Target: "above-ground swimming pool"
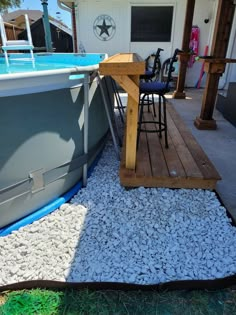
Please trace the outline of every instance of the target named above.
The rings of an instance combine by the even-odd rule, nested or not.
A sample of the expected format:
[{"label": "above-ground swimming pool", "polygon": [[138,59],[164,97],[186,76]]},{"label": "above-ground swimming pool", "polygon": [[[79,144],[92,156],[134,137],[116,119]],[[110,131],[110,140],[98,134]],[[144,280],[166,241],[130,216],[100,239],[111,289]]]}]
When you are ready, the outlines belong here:
[{"label": "above-ground swimming pool", "polygon": [[[81,178],[84,172],[93,162],[101,150],[108,130],[108,122],[104,103],[104,96],[99,87],[99,80],[95,77],[100,62],[106,58],[106,54],[35,54],[35,68],[30,61],[25,61],[26,55],[18,54],[10,54],[10,67],[6,68],[4,56],[0,58],[0,148],[0,229],[24,217],[49,204],[71,189]],[[87,131],[86,122],[89,127]],[[106,93],[105,97],[110,97]]]},{"label": "above-ground swimming pool", "polygon": [[0,96],[16,95],[23,94],[45,91],[73,86],[75,84],[74,80],[81,80],[83,83],[84,73],[98,70],[98,64],[108,56],[105,54],[75,54],[67,53],[69,54],[57,53],[40,53],[35,55],[35,68],[31,61],[26,61],[29,56],[28,54],[10,54],[9,60],[10,66],[6,66],[4,55],[0,55]]}]

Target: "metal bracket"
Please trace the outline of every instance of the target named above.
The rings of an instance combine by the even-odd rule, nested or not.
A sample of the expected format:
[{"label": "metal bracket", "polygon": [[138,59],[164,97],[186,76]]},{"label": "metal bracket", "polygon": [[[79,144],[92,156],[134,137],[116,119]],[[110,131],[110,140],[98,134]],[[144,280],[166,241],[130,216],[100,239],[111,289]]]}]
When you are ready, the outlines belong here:
[{"label": "metal bracket", "polygon": [[33,180],[32,188],[31,189],[32,193],[35,193],[45,189],[45,185],[43,176],[44,172],[43,168],[29,173],[29,177]]}]

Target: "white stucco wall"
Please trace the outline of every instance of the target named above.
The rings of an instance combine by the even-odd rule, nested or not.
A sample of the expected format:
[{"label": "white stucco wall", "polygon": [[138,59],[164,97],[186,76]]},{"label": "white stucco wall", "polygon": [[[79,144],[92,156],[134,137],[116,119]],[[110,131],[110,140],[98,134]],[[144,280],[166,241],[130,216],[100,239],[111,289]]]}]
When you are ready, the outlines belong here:
[{"label": "white stucco wall", "polygon": [[[147,1],[143,0],[77,0],[77,23],[78,45],[81,41],[87,53],[88,52],[105,52],[111,55],[121,52],[136,52],[144,58],[156,51],[159,46],[164,49],[161,56],[162,61],[171,56],[175,48],[181,48],[185,18],[185,13],[187,0],[151,0]],[[131,5],[174,5],[174,14],[172,28],[172,36],[170,42],[130,42],[131,26]],[[203,55],[207,44],[210,52],[215,19],[218,0],[196,0],[194,14],[193,25],[197,25],[200,29],[200,38],[199,55]],[[103,41],[96,37],[93,30],[94,22],[98,16],[103,14],[110,15],[116,23],[116,29],[114,37],[108,41]],[[195,62],[192,68],[188,68],[186,80],[186,86],[195,86],[199,77],[201,66],[201,62]],[[209,19],[209,23],[205,23],[204,19]],[[205,79],[203,76],[202,85],[204,85]]]},{"label": "white stucco wall", "polygon": [[[78,12],[77,16],[78,20],[78,42],[82,42],[85,48],[86,52],[90,53],[93,52],[105,52],[111,55],[115,54],[119,52],[129,52],[129,37],[128,35],[130,26],[128,17],[127,2],[126,0],[113,1],[105,0],[95,0],[97,1],[89,0],[80,0],[78,6]],[[115,22],[116,26],[116,30],[115,34],[113,38],[107,41],[103,41],[98,39],[95,35],[93,29],[94,22],[98,16],[104,14],[111,16]]]},{"label": "white stucco wall", "polygon": [[[219,87],[224,89],[228,89],[228,86],[229,82],[236,82],[236,65],[235,63],[231,63],[226,66],[226,70],[222,77],[220,81]],[[235,13],[232,28],[229,44],[227,54],[227,58],[229,58],[236,59],[236,11]]]},{"label": "white stucco wall", "polygon": [[[149,0],[151,1],[139,0],[134,1],[126,0],[121,0],[117,1],[113,0],[79,0],[78,7],[78,38],[83,44],[87,52],[101,52],[105,51],[110,55],[121,52],[137,52],[144,58],[155,51],[159,47],[163,48],[162,59],[164,60],[170,56],[176,47],[181,48],[185,12],[186,0],[180,0],[176,1],[172,0]],[[130,41],[131,27],[131,5],[139,6],[138,5],[152,6],[155,5],[174,5],[174,13],[172,29],[172,37],[171,42],[132,42]],[[102,14],[107,14],[113,18],[116,24],[116,32],[114,37],[108,41],[101,41],[94,35],[93,28],[93,24],[96,18]]]},{"label": "white stucco wall", "polygon": [[[217,8],[218,0],[196,0],[195,5],[194,16],[193,21],[193,25],[197,25],[200,29],[199,55],[203,56],[205,52],[206,46],[208,46],[208,55],[211,49],[211,44],[213,33]],[[191,87],[196,85],[199,78],[202,65],[202,62],[195,62],[191,68],[188,68],[185,85]],[[204,75],[201,82],[201,86],[204,86],[206,77]],[[210,19],[208,23],[205,22],[206,19]]]}]

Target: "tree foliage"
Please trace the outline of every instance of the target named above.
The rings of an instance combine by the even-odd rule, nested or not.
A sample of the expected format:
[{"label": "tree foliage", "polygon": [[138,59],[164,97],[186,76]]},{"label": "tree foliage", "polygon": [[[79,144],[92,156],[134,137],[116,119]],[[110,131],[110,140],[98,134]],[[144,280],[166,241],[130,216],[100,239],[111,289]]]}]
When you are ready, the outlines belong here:
[{"label": "tree foliage", "polygon": [[6,10],[6,9],[14,7],[19,7],[22,1],[23,0],[0,0],[0,11]]}]

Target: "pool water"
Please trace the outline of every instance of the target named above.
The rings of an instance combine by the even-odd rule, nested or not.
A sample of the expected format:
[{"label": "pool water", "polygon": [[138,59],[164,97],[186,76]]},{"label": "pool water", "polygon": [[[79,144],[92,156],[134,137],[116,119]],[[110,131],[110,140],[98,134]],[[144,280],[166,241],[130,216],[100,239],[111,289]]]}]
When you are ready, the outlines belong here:
[{"label": "pool water", "polygon": [[0,74],[16,73],[41,71],[46,70],[51,70],[69,68],[85,66],[94,65],[99,63],[106,58],[106,54],[74,54],[69,53],[65,54],[61,53],[52,53],[54,54],[46,53],[37,53],[39,54],[34,54],[35,58],[35,67],[33,67],[32,61],[24,60],[31,56],[28,54],[9,54],[9,67],[6,66],[5,61],[4,55],[0,55]]}]

